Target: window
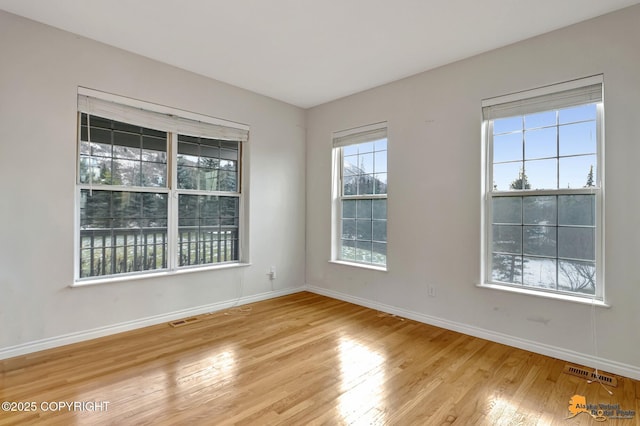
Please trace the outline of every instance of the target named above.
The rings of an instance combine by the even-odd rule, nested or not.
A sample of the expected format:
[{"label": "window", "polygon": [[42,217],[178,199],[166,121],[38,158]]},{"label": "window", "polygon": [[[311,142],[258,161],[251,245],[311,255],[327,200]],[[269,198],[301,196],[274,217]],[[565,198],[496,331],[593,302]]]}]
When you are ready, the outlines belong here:
[{"label": "window", "polygon": [[387,139],[386,122],[373,125],[336,133],[333,138],[334,156],[334,205],[333,209],[334,237],[333,260],[386,267],[387,247]]},{"label": "window", "polygon": [[485,239],[485,283],[519,287],[537,291],[603,299],[602,231],[603,133],[602,75],[483,101],[484,130],[487,143],[486,156]]},{"label": "window", "polygon": [[172,271],[181,268],[239,262],[241,258],[241,197],[242,143],[249,139],[246,126],[81,88],[78,95],[79,124],[77,189],[78,199],[77,259],[76,280],[83,280],[154,271]]}]

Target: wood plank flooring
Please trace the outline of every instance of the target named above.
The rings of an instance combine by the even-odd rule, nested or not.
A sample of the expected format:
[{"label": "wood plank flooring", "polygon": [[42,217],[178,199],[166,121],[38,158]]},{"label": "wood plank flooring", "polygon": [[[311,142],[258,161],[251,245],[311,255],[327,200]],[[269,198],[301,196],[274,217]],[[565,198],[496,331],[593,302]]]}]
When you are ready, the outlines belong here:
[{"label": "wood plank flooring", "polygon": [[[175,328],[163,324],[81,343],[0,361],[0,401],[34,403],[13,409],[35,408],[31,411],[0,411],[0,425],[44,424],[49,425],[455,425],[640,425],[640,414],[631,419],[607,419],[607,423],[598,423],[586,412],[569,419],[569,399],[575,395],[585,396],[587,404],[619,404],[621,409],[640,411],[640,382],[617,376],[619,383],[612,397],[598,383],[588,384],[582,379],[562,373],[565,362],[397,317],[322,296],[304,292],[203,316],[201,321]],[[63,402],[84,402],[70,409]]]}]

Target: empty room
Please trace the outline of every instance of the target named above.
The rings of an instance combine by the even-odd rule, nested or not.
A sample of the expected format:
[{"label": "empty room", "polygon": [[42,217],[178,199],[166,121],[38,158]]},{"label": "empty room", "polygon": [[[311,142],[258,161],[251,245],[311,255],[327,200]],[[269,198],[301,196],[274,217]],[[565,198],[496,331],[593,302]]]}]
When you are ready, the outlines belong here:
[{"label": "empty room", "polygon": [[637,180],[640,153],[640,0],[490,1],[214,1],[0,0],[0,404],[0,426],[33,424],[60,425],[448,425],[640,425],[640,280],[634,271],[640,255],[640,193]]}]

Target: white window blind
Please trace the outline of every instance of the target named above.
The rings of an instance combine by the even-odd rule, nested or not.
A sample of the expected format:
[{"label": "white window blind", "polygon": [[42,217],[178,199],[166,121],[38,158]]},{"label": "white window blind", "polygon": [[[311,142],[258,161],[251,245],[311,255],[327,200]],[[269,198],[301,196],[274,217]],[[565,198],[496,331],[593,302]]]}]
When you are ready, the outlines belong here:
[{"label": "white window blind", "polygon": [[78,98],[78,111],[110,119],[163,131],[198,137],[204,137],[221,140],[228,140],[246,142],[249,134],[248,126],[211,117],[165,107],[158,105],[134,100],[100,92],[79,89]]},{"label": "white window blind", "polygon": [[333,147],[336,148],[354,144],[372,141],[387,138],[387,123],[383,122],[374,124],[337,132],[333,133]]},{"label": "white window blind", "polygon": [[[566,83],[560,87],[556,85],[546,88],[536,89],[484,100],[482,104],[484,119],[489,120],[529,114],[545,110],[550,110],[592,103],[601,102],[603,98],[603,75],[599,75]],[[554,90],[550,93],[544,93],[551,90]]]}]

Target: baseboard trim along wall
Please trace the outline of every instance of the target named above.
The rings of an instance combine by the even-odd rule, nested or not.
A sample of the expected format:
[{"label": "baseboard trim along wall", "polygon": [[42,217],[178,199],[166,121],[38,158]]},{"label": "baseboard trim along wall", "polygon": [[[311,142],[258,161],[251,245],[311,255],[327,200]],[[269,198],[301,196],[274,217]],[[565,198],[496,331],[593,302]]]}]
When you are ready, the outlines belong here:
[{"label": "baseboard trim along wall", "polygon": [[116,324],[39,340],[25,343],[0,349],[0,359],[5,359],[53,348],[123,332],[184,318],[211,312],[215,312],[237,306],[260,301],[304,291],[304,287],[281,289],[220,302],[171,312]]},{"label": "baseboard trim along wall", "polygon": [[555,358],[593,368],[597,368],[603,371],[620,375],[640,381],[640,367],[596,357],[565,349],[497,332],[423,314],[384,304],[315,286],[307,285],[305,289],[310,292],[366,307],[420,322],[465,334]]}]

